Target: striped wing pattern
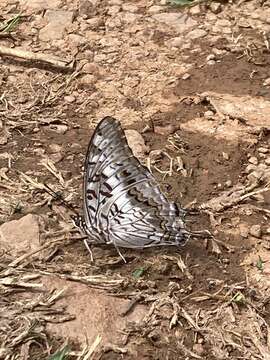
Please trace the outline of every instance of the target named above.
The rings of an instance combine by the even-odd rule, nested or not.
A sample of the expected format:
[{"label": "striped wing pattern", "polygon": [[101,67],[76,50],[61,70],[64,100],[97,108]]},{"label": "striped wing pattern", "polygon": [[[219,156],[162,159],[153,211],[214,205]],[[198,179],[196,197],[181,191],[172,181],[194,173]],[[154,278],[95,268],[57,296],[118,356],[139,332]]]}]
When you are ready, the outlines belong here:
[{"label": "striped wing pattern", "polygon": [[112,244],[117,247],[136,248],[164,245],[184,245],[190,234],[185,228],[183,223],[184,211],[174,203],[169,202],[163,194],[154,178],[146,168],[142,166],[129,147],[123,130],[119,121],[111,117],[105,117],[98,125],[90,141],[85,162],[84,185],[84,220],[82,226],[89,239],[87,243],[103,243]]}]

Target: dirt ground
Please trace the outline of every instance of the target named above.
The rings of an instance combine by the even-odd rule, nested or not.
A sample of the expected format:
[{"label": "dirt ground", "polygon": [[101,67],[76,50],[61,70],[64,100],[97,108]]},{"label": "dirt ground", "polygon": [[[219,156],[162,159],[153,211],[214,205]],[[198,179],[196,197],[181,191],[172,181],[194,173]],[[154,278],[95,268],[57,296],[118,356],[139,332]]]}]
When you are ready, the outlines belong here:
[{"label": "dirt ground", "polygon": [[[79,0],[2,0],[0,7],[0,256],[0,359],[48,359],[59,350],[67,349],[66,359],[270,359],[270,281],[270,120],[269,1],[204,2],[189,8],[174,6],[165,1]],[[196,211],[186,216],[187,227],[194,230],[209,230],[215,239],[191,239],[185,247],[139,250],[122,250],[128,264],[123,263],[113,247],[93,247],[94,263],[69,217],[71,212],[44,190],[45,183],[68,201],[78,212],[82,212],[82,187],[83,163],[88,142],[95,126],[106,114],[118,118],[126,129],[142,135],[144,144],[140,160],[149,167],[170,199]],[[68,69],[39,61],[3,55],[3,47],[17,48],[67,61]],[[17,14],[21,14],[18,23],[5,27]],[[130,138],[131,146],[136,152],[135,140]]]}]

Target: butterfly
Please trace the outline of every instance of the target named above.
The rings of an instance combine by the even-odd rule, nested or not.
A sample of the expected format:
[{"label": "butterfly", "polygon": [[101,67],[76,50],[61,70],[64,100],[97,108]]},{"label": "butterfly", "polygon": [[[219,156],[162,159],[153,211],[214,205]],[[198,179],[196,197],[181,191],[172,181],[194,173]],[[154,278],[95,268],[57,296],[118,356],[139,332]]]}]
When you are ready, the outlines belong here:
[{"label": "butterfly", "polygon": [[192,234],[184,226],[184,218],[186,211],[173,202],[169,202],[161,190],[153,175],[140,162],[134,155],[128,143],[124,132],[119,121],[109,116],[103,119],[97,126],[89,143],[85,160],[84,169],[83,201],[84,217],[77,218],[76,225],[80,227],[87,237],[85,244],[90,252],[89,244],[113,244],[121,257],[126,261],[118,248],[146,248],[155,246],[184,245]]}]

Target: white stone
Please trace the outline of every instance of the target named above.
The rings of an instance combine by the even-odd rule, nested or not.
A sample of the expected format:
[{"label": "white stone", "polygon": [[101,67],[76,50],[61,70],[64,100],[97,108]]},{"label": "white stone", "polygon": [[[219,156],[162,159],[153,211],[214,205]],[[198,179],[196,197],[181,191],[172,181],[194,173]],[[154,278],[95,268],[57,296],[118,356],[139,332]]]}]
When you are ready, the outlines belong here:
[{"label": "white stone", "polygon": [[129,145],[133,152],[136,157],[141,158],[145,158],[145,154],[149,151],[148,147],[146,146],[144,140],[142,136],[138,131],[134,130],[126,130],[125,133]]},{"label": "white stone", "polygon": [[153,15],[153,18],[158,21],[162,23],[164,23],[173,28],[179,33],[182,33],[188,30],[197,25],[197,21],[193,20],[192,18],[185,14],[179,13],[171,13],[167,12],[169,13],[162,13]]},{"label": "white stone", "polygon": [[40,224],[39,217],[36,215],[28,214],[20,219],[11,221],[5,223],[0,226],[0,248],[5,249],[13,253],[20,254],[30,251],[38,249],[40,245]]},{"label": "white stone", "polygon": [[73,16],[73,12],[69,11],[59,10],[50,10],[46,11],[45,17],[48,23],[45,27],[40,30],[39,35],[39,39],[43,41],[48,41],[62,39],[64,36],[65,29],[72,24]]},{"label": "white stone", "polygon": [[207,31],[206,31],[202,29],[195,29],[193,30],[187,34],[187,38],[193,40],[204,37],[207,35]]}]

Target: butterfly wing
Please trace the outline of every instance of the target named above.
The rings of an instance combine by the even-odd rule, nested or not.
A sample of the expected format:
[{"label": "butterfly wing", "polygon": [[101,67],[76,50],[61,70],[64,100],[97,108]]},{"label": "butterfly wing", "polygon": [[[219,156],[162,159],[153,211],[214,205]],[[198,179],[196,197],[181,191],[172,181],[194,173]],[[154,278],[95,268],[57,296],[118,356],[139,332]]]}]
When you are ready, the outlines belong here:
[{"label": "butterfly wing", "polygon": [[121,127],[120,122],[110,117],[106,117],[98,125],[89,144],[85,164],[84,189],[84,208],[85,222],[88,235],[98,242],[112,243],[116,246],[123,247],[140,248],[158,245],[175,245],[184,244],[190,234],[186,231],[182,219],[184,211],[175,204],[169,202],[161,191],[153,176],[134,156],[128,145],[124,132]]}]

